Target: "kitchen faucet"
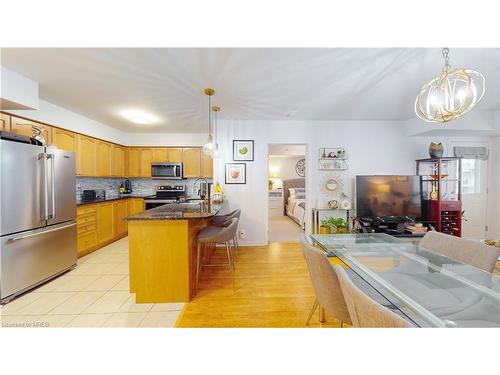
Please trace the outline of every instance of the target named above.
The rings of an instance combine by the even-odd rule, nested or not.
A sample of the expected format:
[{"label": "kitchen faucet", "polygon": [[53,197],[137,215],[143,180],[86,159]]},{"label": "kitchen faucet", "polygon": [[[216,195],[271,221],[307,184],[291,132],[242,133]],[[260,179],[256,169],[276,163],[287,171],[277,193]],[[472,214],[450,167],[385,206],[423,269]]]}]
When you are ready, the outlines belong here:
[{"label": "kitchen faucet", "polygon": [[[201,181],[208,185],[208,181],[204,178],[197,178],[194,183],[194,187],[196,188],[196,183],[197,185],[198,181]],[[205,195],[203,194],[201,188],[201,184],[197,192],[197,193],[200,198],[204,200],[205,199]]]}]

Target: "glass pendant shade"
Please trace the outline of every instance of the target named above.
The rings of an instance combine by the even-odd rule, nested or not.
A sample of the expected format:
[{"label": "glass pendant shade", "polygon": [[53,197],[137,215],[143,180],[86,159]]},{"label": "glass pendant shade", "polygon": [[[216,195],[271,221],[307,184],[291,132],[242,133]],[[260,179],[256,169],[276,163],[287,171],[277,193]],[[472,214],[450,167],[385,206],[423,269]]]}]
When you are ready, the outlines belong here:
[{"label": "glass pendant shade", "polygon": [[485,92],[485,80],[483,75],[476,71],[469,69],[450,69],[447,58],[447,51],[443,51],[443,56],[445,56],[445,66],[440,75],[434,78],[423,85],[415,101],[415,111],[418,117],[427,122],[444,123],[460,117],[471,111],[482,98]]},{"label": "glass pendant shade", "polygon": [[218,146],[216,143],[212,142],[212,138],[210,136],[206,145],[205,143],[202,150],[205,155],[211,156],[213,157],[217,155],[218,151]]}]

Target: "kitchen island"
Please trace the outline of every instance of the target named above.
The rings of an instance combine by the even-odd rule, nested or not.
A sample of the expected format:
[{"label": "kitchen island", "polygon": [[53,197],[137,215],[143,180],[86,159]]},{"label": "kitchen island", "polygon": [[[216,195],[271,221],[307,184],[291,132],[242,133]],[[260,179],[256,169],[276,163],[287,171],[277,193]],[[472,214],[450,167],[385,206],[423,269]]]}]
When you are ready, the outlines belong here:
[{"label": "kitchen island", "polygon": [[187,203],[170,203],[125,218],[128,222],[130,274],[130,292],[136,294],[136,303],[188,302],[195,296],[197,236],[200,230],[209,225],[210,219],[218,213],[221,206],[203,202]]}]

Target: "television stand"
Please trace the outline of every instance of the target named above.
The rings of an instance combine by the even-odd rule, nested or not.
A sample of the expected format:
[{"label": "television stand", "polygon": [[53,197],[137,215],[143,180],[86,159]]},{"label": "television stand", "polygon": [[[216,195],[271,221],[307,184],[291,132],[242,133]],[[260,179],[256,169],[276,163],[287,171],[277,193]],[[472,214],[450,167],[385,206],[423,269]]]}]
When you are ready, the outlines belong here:
[{"label": "television stand", "polygon": [[415,219],[408,217],[398,217],[393,216],[389,217],[370,217],[354,218],[358,224],[359,232],[364,233],[384,233],[396,237],[423,237],[426,233],[414,233],[410,232],[405,229],[405,225],[415,223]]}]

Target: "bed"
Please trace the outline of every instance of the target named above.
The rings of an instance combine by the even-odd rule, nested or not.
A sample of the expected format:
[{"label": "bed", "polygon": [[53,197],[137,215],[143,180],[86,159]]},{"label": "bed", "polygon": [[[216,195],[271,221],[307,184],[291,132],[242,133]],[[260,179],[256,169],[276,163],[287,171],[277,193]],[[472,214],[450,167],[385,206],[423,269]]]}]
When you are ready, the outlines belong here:
[{"label": "bed", "polygon": [[305,225],[305,179],[302,178],[298,179],[283,180],[284,209],[285,210],[284,214],[291,218],[295,222],[303,229]]}]

